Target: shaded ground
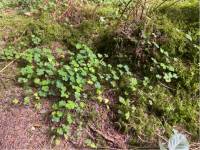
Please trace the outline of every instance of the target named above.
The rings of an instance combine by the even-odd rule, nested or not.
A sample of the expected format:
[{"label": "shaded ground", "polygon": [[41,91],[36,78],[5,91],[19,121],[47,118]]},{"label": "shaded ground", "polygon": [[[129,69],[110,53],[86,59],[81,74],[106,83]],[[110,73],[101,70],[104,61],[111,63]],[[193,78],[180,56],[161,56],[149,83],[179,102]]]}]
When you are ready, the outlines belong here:
[{"label": "shaded ground", "polygon": [[49,143],[48,142],[49,140],[47,136],[47,129],[43,124],[41,120],[41,116],[36,113],[32,110],[27,108],[9,108],[6,110],[1,110],[0,113],[1,120],[0,121],[0,145],[1,149],[37,149],[48,148]]},{"label": "shaded ground", "polygon": [[[64,141],[60,146],[53,147],[51,136],[49,134],[49,127],[46,116],[48,112],[46,108],[42,108],[39,112],[35,110],[37,109],[26,106],[14,105],[12,103],[13,99],[19,99],[20,103],[21,103],[23,96],[23,90],[15,85],[15,81],[13,81],[15,74],[12,72],[16,72],[16,66],[14,65],[6,69],[0,77],[1,81],[0,86],[0,150],[11,149],[52,149],[50,148],[57,149],[70,149],[69,144]],[[0,68],[5,65],[3,63]]]}]

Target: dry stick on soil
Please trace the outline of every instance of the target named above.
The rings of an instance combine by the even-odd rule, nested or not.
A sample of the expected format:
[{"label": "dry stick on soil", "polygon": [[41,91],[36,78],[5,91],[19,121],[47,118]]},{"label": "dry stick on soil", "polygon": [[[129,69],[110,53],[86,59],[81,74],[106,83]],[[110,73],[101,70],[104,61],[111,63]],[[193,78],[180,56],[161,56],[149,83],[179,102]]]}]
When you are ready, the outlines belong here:
[{"label": "dry stick on soil", "polygon": [[[16,60],[15,58],[14,60],[13,60],[5,66],[5,67],[0,70],[0,74],[7,68],[13,64]],[[20,37],[13,42],[14,43],[15,43],[21,39],[23,35],[26,31],[27,30],[25,30]],[[2,79],[1,80],[1,81],[4,86],[5,88],[5,86]],[[23,53],[22,52],[22,54],[23,54]]]},{"label": "dry stick on soil", "polygon": [[[15,59],[8,64],[2,69],[0,70],[0,74],[8,67],[13,64],[16,59]],[[6,90],[6,86],[1,78],[0,79],[0,80]]]},{"label": "dry stick on soil", "polygon": [[163,87],[173,90],[174,91],[176,90],[166,85],[159,81],[160,85],[165,86]]},{"label": "dry stick on soil", "polygon": [[124,14],[127,10],[128,6],[130,5],[133,0],[129,0],[126,5],[124,9],[122,11],[120,18],[122,18]]},{"label": "dry stick on soil", "polygon": [[[0,74],[7,68],[13,64],[17,59],[12,60],[10,63],[9,63],[3,68],[0,70]],[[23,35],[26,31],[27,30],[24,30],[20,37],[13,41],[13,45],[14,44],[21,39]],[[20,56],[24,53],[25,52],[27,51],[24,51],[23,53],[22,52]]]},{"label": "dry stick on soil", "polygon": [[89,125],[89,128],[103,137],[107,140],[113,143],[115,143],[115,140],[102,133],[102,132],[91,125]]},{"label": "dry stick on soil", "polygon": [[154,9],[155,10],[156,10],[160,7],[169,0],[164,0],[164,1],[157,5]]},{"label": "dry stick on soil", "polygon": [[15,61],[17,59],[12,60],[10,63],[9,63],[3,68],[0,70],[0,74],[7,68],[12,65]]},{"label": "dry stick on soil", "polygon": [[168,142],[168,140],[159,134],[155,134],[166,142]]},{"label": "dry stick on soil", "polygon": [[89,128],[93,131],[97,133],[102,136],[105,140],[112,142],[114,144],[115,144],[120,148],[125,148],[126,150],[126,146],[123,144],[124,145],[121,144],[113,138],[110,137],[106,135],[99,130],[94,127],[95,126],[89,125]]},{"label": "dry stick on soil", "polygon": [[19,41],[27,30],[27,29],[23,31],[20,37],[13,41],[12,43],[14,44]]},{"label": "dry stick on soil", "polygon": [[[93,131],[97,133],[103,137],[105,139],[113,143],[118,145],[119,147],[123,149],[128,149],[126,148],[125,148],[119,145],[119,143],[116,143],[118,142],[114,140],[116,139],[111,138],[104,134],[99,130],[98,130],[94,127],[91,125],[89,125],[89,128]],[[159,147],[128,147],[131,149],[159,149]],[[104,148],[104,147],[100,147],[98,148],[104,149]],[[143,142],[150,143],[146,141],[145,141]],[[107,149],[107,148],[106,146],[105,149]],[[109,149],[113,149],[112,148],[109,148]],[[139,138],[142,140],[140,137]],[[115,149],[117,148],[113,148],[114,149]]]}]

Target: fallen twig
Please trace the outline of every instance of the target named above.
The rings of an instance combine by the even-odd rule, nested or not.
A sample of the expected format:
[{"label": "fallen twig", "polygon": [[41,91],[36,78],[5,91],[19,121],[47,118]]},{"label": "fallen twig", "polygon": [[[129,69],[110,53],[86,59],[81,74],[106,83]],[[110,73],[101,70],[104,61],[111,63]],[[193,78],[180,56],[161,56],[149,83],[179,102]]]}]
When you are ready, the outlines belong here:
[{"label": "fallen twig", "polygon": [[116,139],[109,136],[105,134],[101,131],[95,128],[94,126],[90,125],[89,124],[89,128],[93,131],[100,135],[101,136],[106,140],[112,142],[114,144],[115,144],[120,148],[126,149],[126,145],[119,141],[116,141]]},{"label": "fallen twig", "polygon": [[7,68],[12,65],[15,61],[17,59],[12,60],[10,63],[9,63],[3,68],[0,70],[0,74]]}]

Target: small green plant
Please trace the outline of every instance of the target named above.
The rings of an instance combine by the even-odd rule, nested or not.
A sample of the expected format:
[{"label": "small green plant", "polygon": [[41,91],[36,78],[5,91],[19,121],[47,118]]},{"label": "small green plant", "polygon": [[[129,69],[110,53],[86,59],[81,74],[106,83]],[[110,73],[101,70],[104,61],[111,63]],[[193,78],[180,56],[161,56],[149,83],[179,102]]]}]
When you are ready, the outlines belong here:
[{"label": "small green plant", "polygon": [[95,143],[91,140],[90,139],[86,139],[84,142],[87,146],[88,147],[93,148],[91,149],[96,149],[97,147]]},{"label": "small green plant", "polygon": [[[177,79],[178,77],[178,76],[175,69],[173,65],[172,64],[177,60],[174,58],[170,57],[169,53],[166,51],[154,41],[153,41],[146,39],[147,45],[148,45],[159,51],[159,53],[157,55],[153,54],[151,58],[152,64],[153,65],[149,66],[149,71],[156,75],[155,76],[157,80],[163,80],[168,83],[172,82],[173,79]],[[155,33],[152,33],[153,36],[156,36]]]},{"label": "small green plant", "polygon": [[[120,90],[117,85],[117,82],[124,82],[126,83],[121,85],[126,90],[125,95],[130,95],[127,93],[136,91],[137,80],[134,78],[129,70],[128,66],[119,64],[115,70],[112,65],[106,64],[103,60],[103,55],[99,54],[97,55],[93,53],[93,51],[86,46],[81,44],[77,44],[76,48],[78,52],[76,53],[69,51],[68,54],[68,58],[66,61],[66,56],[60,59],[56,59],[52,53],[50,49],[45,48],[41,49],[37,48],[29,49],[20,56],[25,65],[21,70],[21,75],[18,80],[18,81],[26,87],[33,87],[38,90],[31,99],[35,99],[37,102],[43,97],[48,97],[53,96],[58,100],[53,104],[52,109],[53,109],[51,114],[52,120],[56,126],[59,125],[57,128],[53,128],[53,132],[60,136],[64,136],[67,137],[71,124],[76,123],[76,117],[81,115],[84,110],[85,104],[90,99],[96,100],[99,102],[104,102],[109,108],[109,99],[101,97],[105,86],[118,90]],[[29,104],[29,102],[26,96],[25,104]],[[128,120],[128,112],[126,112],[125,115]],[[123,79],[125,76],[128,80]],[[75,114],[71,112],[76,112]],[[94,97],[96,94],[96,98]]]},{"label": "small green plant", "polygon": [[29,105],[30,103],[30,98],[29,97],[25,97],[24,100],[24,105]]},{"label": "small green plant", "polygon": [[17,52],[14,47],[10,46],[9,46],[3,50],[0,55],[0,59],[5,60],[11,60],[17,58],[19,56]]},{"label": "small green plant", "polygon": [[31,39],[33,44],[36,46],[40,44],[41,43],[41,39],[38,37],[34,35],[31,35]]},{"label": "small green plant", "polygon": [[15,99],[12,100],[12,104],[15,105],[19,104],[19,100],[15,98]]},{"label": "small green plant", "polygon": [[135,107],[133,106],[131,106],[130,101],[129,99],[124,99],[123,97],[119,97],[120,106],[121,106],[118,111],[119,114],[123,116],[119,118],[122,118],[122,120],[126,120],[126,121],[130,119],[130,115],[133,114],[131,113],[135,111]]}]

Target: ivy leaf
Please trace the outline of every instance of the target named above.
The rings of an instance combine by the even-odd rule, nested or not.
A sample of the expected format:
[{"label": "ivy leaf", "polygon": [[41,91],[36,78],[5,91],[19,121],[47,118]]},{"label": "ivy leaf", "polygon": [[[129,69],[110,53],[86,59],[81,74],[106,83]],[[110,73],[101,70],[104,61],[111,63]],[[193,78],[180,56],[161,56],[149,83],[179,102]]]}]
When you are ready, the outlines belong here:
[{"label": "ivy leaf", "polygon": [[37,69],[36,72],[38,76],[39,76],[43,75],[45,70],[43,69]]},{"label": "ivy leaf", "polygon": [[72,110],[76,108],[76,103],[70,100],[69,100],[65,106],[67,109]]},{"label": "ivy leaf", "polygon": [[45,70],[46,73],[51,76],[54,74],[53,71],[48,69],[49,70]]},{"label": "ivy leaf", "polygon": [[56,114],[59,118],[63,116],[64,115],[63,112],[59,111],[57,111]]},{"label": "ivy leaf", "polygon": [[50,80],[42,80],[41,85],[48,85],[50,82]]},{"label": "ivy leaf", "polygon": [[33,73],[33,66],[27,66],[21,69],[21,71],[22,75],[31,74]]},{"label": "ivy leaf", "polygon": [[162,78],[161,75],[157,74],[156,73],[156,78],[161,79]]},{"label": "ivy leaf", "polygon": [[44,97],[48,96],[47,95],[47,93],[42,91],[40,91],[38,92],[39,96]]},{"label": "ivy leaf", "polygon": [[34,61],[36,62],[40,62],[41,61],[40,58],[41,55],[39,53],[35,53],[34,56]]},{"label": "ivy leaf", "polygon": [[28,81],[28,79],[26,78],[18,78],[18,82],[21,83],[27,83]]},{"label": "ivy leaf", "polygon": [[78,101],[80,99],[81,95],[79,92],[75,92],[75,97]]},{"label": "ivy leaf", "polygon": [[59,108],[58,104],[53,104],[52,107],[55,111],[56,110]]},{"label": "ivy leaf", "polygon": [[60,135],[63,135],[64,133],[62,128],[57,128],[56,132]]},{"label": "ivy leaf", "polygon": [[55,139],[55,145],[60,145],[61,142],[60,139],[56,138],[58,139]]},{"label": "ivy leaf", "polygon": [[83,46],[79,43],[77,44],[76,45],[76,49],[81,49],[82,47]]},{"label": "ivy leaf", "polygon": [[64,124],[62,124],[62,128],[65,133],[67,133],[69,130],[69,126],[68,126]]},{"label": "ivy leaf", "polygon": [[160,63],[160,66],[165,70],[167,67],[164,63]]},{"label": "ivy leaf", "polygon": [[62,87],[64,87],[63,83],[59,80],[57,80],[56,83],[56,87],[60,89],[62,89]]},{"label": "ivy leaf", "polygon": [[42,90],[46,92],[50,91],[49,90],[49,87],[47,86],[42,86]]},{"label": "ivy leaf", "polygon": [[72,114],[68,114],[67,116],[67,120],[69,124],[73,123],[73,119],[71,115]]},{"label": "ivy leaf", "polygon": [[58,104],[59,106],[60,107],[65,107],[66,106],[66,102],[62,100],[61,101],[60,100]]},{"label": "ivy leaf", "polygon": [[39,78],[35,78],[34,81],[34,83],[39,85],[40,83],[40,79]]},{"label": "ivy leaf", "polygon": [[60,118],[58,117],[53,117],[52,120],[52,122],[60,122]]}]

